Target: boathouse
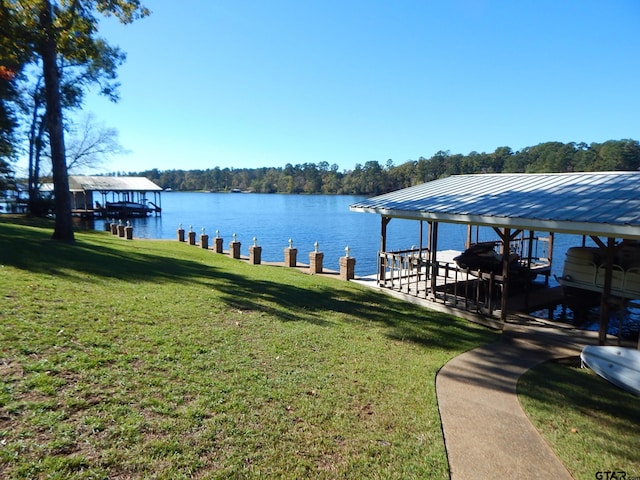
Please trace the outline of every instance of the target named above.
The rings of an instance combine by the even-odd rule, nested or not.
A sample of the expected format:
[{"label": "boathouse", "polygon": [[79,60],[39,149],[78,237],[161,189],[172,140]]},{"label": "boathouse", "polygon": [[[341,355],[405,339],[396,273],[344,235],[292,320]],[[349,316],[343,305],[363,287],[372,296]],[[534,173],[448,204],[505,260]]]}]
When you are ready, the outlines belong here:
[{"label": "boathouse", "polygon": [[[510,267],[513,251],[517,250],[518,265],[548,277],[553,256],[553,233],[574,234],[591,239],[600,251],[601,265],[597,266],[601,281],[599,340],[605,342],[610,306],[619,300],[612,292],[612,285],[616,280],[615,257],[620,249],[630,245],[637,246],[640,239],[640,172],[587,172],[582,173],[500,174],[455,175],[363,200],[349,206],[352,211],[380,214],[381,218],[380,247],[377,280],[380,287],[399,291],[435,302],[448,308],[468,310],[506,320],[509,313],[525,310],[531,298],[527,283],[522,288],[513,282],[513,271]],[[473,244],[473,229],[488,228],[496,234],[502,267],[496,273],[461,267],[458,263],[438,252],[438,227],[440,223],[467,224],[468,234],[466,248]],[[387,225],[394,219],[408,219],[420,222],[419,237],[411,250],[387,251]],[[423,239],[423,223],[428,227]]]},{"label": "boathouse", "polygon": [[98,216],[135,216],[146,215],[150,213],[161,214],[161,196],[162,188],[150,180],[144,177],[112,176],[69,176],[69,184],[72,201],[72,213],[75,215],[91,217]]}]

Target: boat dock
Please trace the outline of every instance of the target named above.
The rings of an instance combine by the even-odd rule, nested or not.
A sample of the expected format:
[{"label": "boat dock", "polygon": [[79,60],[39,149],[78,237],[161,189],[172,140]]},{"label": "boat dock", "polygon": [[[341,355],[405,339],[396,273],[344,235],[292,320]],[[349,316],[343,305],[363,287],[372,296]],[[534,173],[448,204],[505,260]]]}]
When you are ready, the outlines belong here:
[{"label": "boat dock", "polygon": [[[143,177],[70,176],[69,180],[72,199],[72,215],[86,218],[93,218],[97,217],[110,218],[144,217],[152,214],[160,215],[162,210],[161,205],[161,196],[162,188]],[[153,194],[152,201],[146,197]]]}]

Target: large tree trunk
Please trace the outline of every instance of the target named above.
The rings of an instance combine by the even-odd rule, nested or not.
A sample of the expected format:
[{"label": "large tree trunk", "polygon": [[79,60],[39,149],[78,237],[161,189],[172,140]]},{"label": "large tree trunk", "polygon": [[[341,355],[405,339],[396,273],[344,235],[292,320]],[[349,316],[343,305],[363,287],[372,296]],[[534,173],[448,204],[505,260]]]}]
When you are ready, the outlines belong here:
[{"label": "large tree trunk", "polygon": [[59,75],[57,67],[57,49],[56,40],[53,30],[52,8],[49,0],[43,0],[40,15],[41,26],[45,37],[41,45],[47,109],[47,125],[49,130],[55,201],[55,223],[53,239],[70,243],[74,242],[74,237],[71,208],[71,203],[65,153],[62,111],[60,98]]},{"label": "large tree trunk", "polygon": [[29,210],[32,214],[39,215],[42,213],[39,206],[41,204],[40,199],[39,182],[40,161],[42,149],[42,140],[45,130],[45,119],[39,120],[40,102],[36,99],[37,95],[34,93],[34,104],[29,137],[28,186],[29,198]]}]

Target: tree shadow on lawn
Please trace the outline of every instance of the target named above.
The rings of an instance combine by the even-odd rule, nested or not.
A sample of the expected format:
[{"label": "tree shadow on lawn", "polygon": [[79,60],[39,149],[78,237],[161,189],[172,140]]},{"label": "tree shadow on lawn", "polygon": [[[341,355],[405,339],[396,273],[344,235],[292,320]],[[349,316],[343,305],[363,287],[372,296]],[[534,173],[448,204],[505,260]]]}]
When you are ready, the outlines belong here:
[{"label": "tree shadow on lawn", "polygon": [[602,428],[598,429],[602,447],[617,457],[627,457],[628,464],[639,465],[638,457],[629,458],[629,449],[625,450],[618,448],[621,442],[620,434],[634,439],[637,435],[637,427],[640,422],[640,411],[637,397],[607,382],[589,370],[580,368],[579,356],[548,361],[529,371],[520,380],[517,391],[520,396],[528,396],[548,408],[554,410],[558,404],[562,408],[569,408],[593,419]]},{"label": "tree shadow on lawn", "polygon": [[124,250],[101,232],[81,235],[73,246],[51,240],[47,231],[40,229],[28,232],[14,228],[15,235],[7,235],[5,226],[0,222],[0,263],[36,273],[68,277],[79,277],[79,281],[90,281],[89,276],[117,279],[130,283],[145,282],[170,282],[203,286],[216,291],[216,296],[231,308],[264,312],[285,321],[303,321],[329,327],[334,313],[341,320],[365,324],[372,322],[386,326],[388,337],[435,348],[459,350],[462,344],[472,346],[478,343],[495,339],[495,333],[445,314],[428,310],[351,283],[341,282],[336,279],[312,276],[296,271],[288,271],[286,275],[278,275],[277,268],[284,271],[285,267],[251,265],[206,251],[192,251],[194,255],[203,255],[199,261],[171,256],[171,250],[151,240],[136,241],[134,252],[129,242]]},{"label": "tree shadow on lawn", "polygon": [[129,249],[119,249],[117,244],[110,243],[112,239],[101,232],[83,232],[82,236],[72,245],[51,240],[49,231],[38,229],[28,231],[17,229],[10,235],[5,234],[4,225],[0,222],[0,263],[36,273],[65,277],[73,276],[73,271],[99,277],[116,279],[128,282],[157,282],[163,280],[181,283],[190,283],[204,275],[202,263],[154,253],[153,241],[149,241],[147,247],[140,247],[136,252]]},{"label": "tree shadow on lawn", "polygon": [[[487,342],[495,340],[496,334],[460,319],[393,298],[375,290],[329,278],[318,278],[315,284],[309,285],[312,277],[302,272],[295,272],[282,282],[224,272],[220,275],[227,280],[219,285],[218,290],[222,293],[227,304],[240,310],[258,310],[273,314],[283,321],[303,321],[328,326],[327,312],[335,313],[340,320],[365,326],[372,323],[387,326],[386,336],[395,340],[410,342],[433,348],[460,350],[461,344],[476,345],[478,341]],[[300,275],[308,286],[302,287],[288,282]],[[273,269],[286,267],[265,267]]]}]

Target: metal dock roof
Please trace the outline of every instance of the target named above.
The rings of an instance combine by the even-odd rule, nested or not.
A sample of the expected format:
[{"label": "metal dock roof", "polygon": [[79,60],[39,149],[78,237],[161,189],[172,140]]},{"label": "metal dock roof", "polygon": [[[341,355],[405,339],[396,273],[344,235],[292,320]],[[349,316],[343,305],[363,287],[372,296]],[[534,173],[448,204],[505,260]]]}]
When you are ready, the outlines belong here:
[{"label": "metal dock roof", "polygon": [[135,177],[95,176],[69,176],[69,181],[70,191],[111,191],[116,192],[120,191],[127,192],[132,192],[161,191],[163,189],[150,180],[144,177]]},{"label": "metal dock roof", "polygon": [[352,211],[375,213],[390,217],[513,228],[636,239],[640,240],[640,172],[583,172],[579,173],[491,174],[456,175],[374,197],[349,205]]}]

